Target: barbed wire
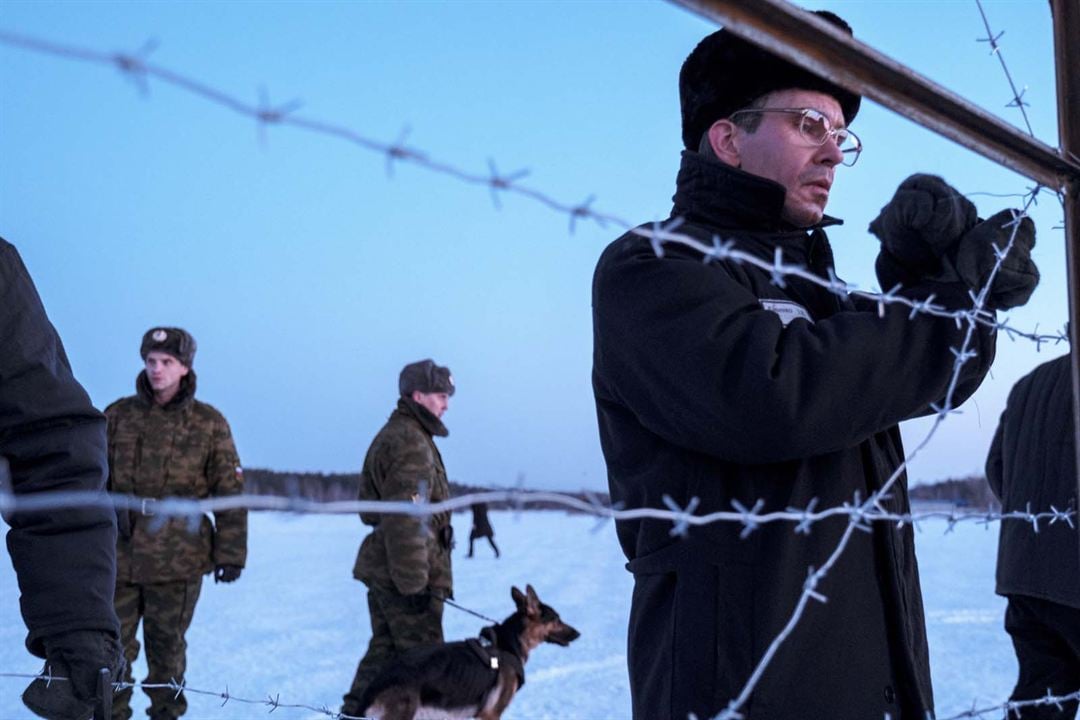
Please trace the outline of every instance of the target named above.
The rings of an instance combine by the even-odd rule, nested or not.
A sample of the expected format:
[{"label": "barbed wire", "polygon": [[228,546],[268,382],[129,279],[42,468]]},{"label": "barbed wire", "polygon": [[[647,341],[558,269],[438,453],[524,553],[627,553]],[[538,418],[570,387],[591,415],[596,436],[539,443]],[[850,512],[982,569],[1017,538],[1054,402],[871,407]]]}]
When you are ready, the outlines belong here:
[{"label": "barbed wire", "polygon": [[[92,507],[133,511],[150,518],[152,532],[160,529],[169,518],[190,518],[196,530],[198,522],[208,513],[241,509],[315,515],[351,515],[363,513],[425,517],[469,508],[476,503],[505,503],[517,514],[532,506],[556,507],[599,518],[594,531],[610,520],[633,520],[650,519],[671,522],[673,536],[687,536],[690,528],[721,522],[740,523],[743,537],[770,523],[787,522],[795,524],[794,532],[809,535],[814,524],[833,518],[843,518],[864,523],[881,522],[904,526],[939,520],[947,524],[946,533],[961,523],[989,524],[1009,520],[1023,521],[1032,525],[1034,532],[1039,532],[1041,524],[1064,523],[1075,530],[1077,517],[1076,508],[1033,509],[1030,505],[1023,511],[939,509],[901,513],[889,512],[879,505],[864,507],[857,492],[849,503],[818,510],[816,497],[804,508],[788,508],[782,511],[762,511],[763,500],[748,509],[738,500],[732,500],[733,509],[694,514],[701,500],[694,496],[684,509],[666,494],[663,499],[669,510],[643,507],[630,509],[605,504],[596,496],[586,499],[569,493],[516,490],[492,490],[465,494],[440,502],[418,502],[361,500],[324,502],[301,497],[241,494],[198,499],[183,497],[152,498],[121,494],[87,491],[48,492],[16,495],[0,490],[0,512],[6,518],[12,514]],[[879,501],[891,499],[886,494]]]},{"label": "barbed wire", "polygon": [[991,29],[990,24],[982,4],[981,0],[975,0],[987,34],[985,38],[977,38],[976,42],[987,43],[991,49],[990,53],[998,58],[1013,95],[1006,107],[1015,107],[1019,109],[1023,117],[1029,135],[1034,138],[1034,133],[1025,109],[1029,104],[1022,98],[1027,89],[1026,85],[1023,90],[1018,91],[1001,50],[1001,46],[998,42],[1004,34],[1004,31],[995,34]]},{"label": "barbed wire", "polygon": [[[603,228],[610,224],[624,231],[635,227],[615,214],[594,210],[595,193],[576,205],[561,201],[550,194],[522,184],[529,171],[525,169],[507,173],[500,172],[494,159],[488,158],[488,173],[469,171],[444,161],[434,159],[427,153],[407,144],[408,128],[392,143],[380,142],[346,126],[298,115],[300,103],[294,100],[280,105],[271,105],[265,88],[260,87],[258,104],[251,104],[215,88],[204,82],[148,61],[148,56],[159,46],[156,40],[147,41],[135,53],[103,52],[0,30],[0,44],[78,61],[115,67],[133,81],[141,94],[147,95],[152,78],[257,121],[261,139],[268,125],[281,125],[343,140],[362,148],[385,156],[388,175],[392,175],[395,162],[407,162],[465,183],[488,187],[496,209],[501,208],[500,193],[511,193],[534,201],[553,211],[568,216],[571,234],[579,220],[592,220]],[[930,301],[916,303],[897,295],[897,287],[879,294],[859,289],[857,285],[845,283],[833,275],[826,281],[818,280],[819,284],[840,295],[858,295],[886,304],[899,303],[907,305],[914,313],[941,315],[945,312]],[[995,321],[982,317],[981,322],[992,323],[1011,339],[1023,338],[1035,342],[1038,351],[1046,343],[1068,342],[1067,332],[1040,333],[1038,329],[1023,331],[1011,326],[1006,319]],[[785,264],[779,258],[769,269],[779,281],[790,274],[809,279],[814,276],[803,267]],[[756,263],[757,259],[721,243],[715,259]],[[654,226],[655,239],[669,241],[663,234],[673,228],[660,228],[659,223]],[[1050,189],[1036,186],[1021,196],[1029,198]],[[649,236],[647,229],[640,228],[634,231]]]},{"label": "barbed wire", "polygon": [[[291,709],[306,710],[324,715],[333,720],[373,720],[365,716],[356,716],[333,710],[327,704],[293,703],[281,701],[281,693],[270,693],[260,698],[246,698],[233,694],[226,683],[224,691],[207,690],[192,687],[185,682],[178,682],[174,678],[167,683],[153,683],[120,681],[111,683],[114,692],[137,689],[148,690],[171,690],[178,696],[182,693],[222,699],[220,707],[225,707],[229,702],[267,707],[271,713],[279,709]],[[1026,708],[1054,706],[1061,711],[1065,703],[1080,701],[1080,690],[1057,696],[1048,689],[1045,696],[1026,700],[1011,700],[992,706],[978,707],[975,702],[970,709],[937,720],[962,720],[966,718],[982,718],[989,714],[1005,712],[1007,716],[1015,713],[1018,718],[1022,717],[1022,710]],[[70,678],[52,674],[51,668],[47,666],[44,672],[36,674],[30,673],[0,672],[0,678],[39,680],[49,685],[54,682],[70,682]],[[691,713],[687,720],[698,720],[696,714]],[[886,720],[892,716],[886,713]]]},{"label": "barbed wire", "polygon": [[[182,693],[212,697],[222,699],[221,708],[230,702],[251,705],[258,705],[268,707],[271,713],[279,709],[288,709],[307,710],[325,715],[334,720],[375,720],[364,716],[357,716],[331,710],[327,704],[317,705],[302,703],[290,703],[282,701],[280,692],[269,694],[265,697],[256,699],[241,697],[231,693],[227,683],[224,691],[205,690],[194,688],[182,682],[172,679],[167,683],[154,683],[118,681],[111,683],[114,692],[137,689],[148,690],[169,690],[175,692],[174,699]],[[70,682],[70,678],[52,674],[51,668],[47,666],[45,672],[37,674],[16,673],[10,672],[0,673],[0,677],[21,679],[40,680],[48,685],[54,682]]]},{"label": "barbed wire", "polygon": [[[1053,333],[1025,332],[1012,327],[1007,318],[997,319],[994,314],[977,307],[952,310],[934,303],[934,295],[919,300],[902,295],[903,285],[897,285],[881,293],[859,290],[859,286],[841,281],[830,267],[828,279],[818,276],[803,265],[785,263],[782,248],[776,247],[772,262],[737,247],[737,240],[723,238],[714,234],[709,244],[677,231],[684,223],[684,218],[676,217],[669,221],[653,223],[652,227],[640,226],[630,231],[651,241],[656,256],[664,257],[664,244],[679,244],[700,252],[705,262],[727,261],[754,266],[770,274],[772,283],[783,288],[788,277],[797,277],[812,283],[842,298],[860,297],[878,305],[879,316],[883,316],[887,305],[902,305],[910,310],[910,318],[923,314],[941,318],[951,318],[959,324],[963,321],[972,321],[1006,335],[1009,339],[1024,338],[1034,342],[1038,351],[1045,344],[1055,345],[1069,342],[1066,326]],[[1028,210],[1043,187],[1035,187],[1023,196],[1027,199],[1022,210],[1014,212],[1013,220],[1004,227],[1015,227],[1010,237],[1010,248],[1016,225],[1025,217],[1029,217]],[[969,299],[974,301],[976,295],[992,284],[989,279],[983,288],[969,290]],[[1000,261],[1007,251],[994,246],[995,258]]]},{"label": "barbed wire", "polygon": [[405,144],[410,130],[405,128],[395,142],[387,143],[373,139],[347,126],[301,116],[296,112],[301,103],[295,100],[276,106],[270,105],[265,88],[260,89],[258,104],[251,104],[200,81],[148,61],[147,57],[158,46],[156,41],[150,40],[134,53],[109,53],[73,46],[0,30],[0,43],[15,47],[79,61],[113,66],[134,82],[143,96],[149,94],[149,79],[154,79],[181,89],[234,112],[257,121],[261,138],[269,125],[289,126],[316,134],[338,138],[361,148],[385,155],[387,174],[392,175],[394,164],[398,162],[410,163],[468,184],[480,185],[489,188],[496,208],[500,207],[499,193],[512,193],[534,201],[569,218],[569,230],[573,232],[579,220],[592,220],[602,227],[611,224],[627,229],[632,225],[615,215],[593,209],[594,194],[577,204],[568,203],[519,182],[528,175],[528,169],[500,174],[494,160],[488,159],[488,174],[472,172],[432,158],[427,153]]},{"label": "barbed wire", "polygon": [[[999,41],[1006,31],[995,33],[991,28],[989,20],[981,0],[974,0],[986,31],[986,37],[975,39],[980,43],[987,43],[991,49],[990,54],[996,56],[1003,71],[1013,97],[1004,107],[1015,107],[1020,111],[1029,136],[1035,137],[1031,123],[1025,108],[1031,106],[1024,99],[1027,90],[1027,86],[1018,91],[1005,59]],[[1053,191],[1064,211],[1066,199],[1064,189]],[[1064,229],[1064,216],[1059,225],[1052,229]],[[1077,159],[1074,153],[1067,153],[1075,160]]]},{"label": "barbed wire", "polygon": [[[397,503],[361,501],[326,503],[262,496],[237,496],[199,500],[180,498],[158,499],[85,492],[78,502],[135,510],[155,518],[150,524],[166,522],[163,518],[185,515],[197,522],[202,513],[243,507],[301,512],[374,512],[421,515],[460,508],[479,499],[508,501],[516,507],[532,502],[552,502],[606,519],[656,518],[672,521],[672,534],[685,536],[690,526],[722,521],[742,522],[744,537],[766,522],[795,521],[797,532],[810,532],[811,525],[828,517],[847,517],[848,526],[834,551],[820,569],[810,567],[804,590],[787,625],[774,640],[739,696],[718,716],[718,720],[735,720],[775,653],[799,621],[808,602],[827,600],[817,588],[841,555],[855,531],[867,531],[871,522],[889,521],[901,526],[941,516],[941,512],[896,514],[887,512],[883,504],[911,461],[928,443],[947,416],[957,411],[951,406],[963,365],[975,357],[969,346],[978,327],[987,327],[1012,339],[1027,338],[1037,344],[1068,342],[1067,332],[1044,334],[1019,331],[983,309],[990,288],[1013,244],[1018,226],[1042,188],[1036,187],[1027,196],[1025,207],[1012,218],[1012,234],[1005,248],[994,247],[997,262],[983,288],[970,290],[971,309],[951,310],[934,303],[934,295],[918,300],[901,295],[899,286],[877,295],[840,281],[830,268],[828,279],[818,277],[802,266],[786,264],[779,248],[772,263],[737,249],[734,242],[714,238],[711,246],[676,232],[681,219],[633,231],[650,239],[657,255],[662,256],[664,243],[680,243],[701,252],[706,262],[723,261],[752,264],[769,273],[774,283],[782,288],[788,276],[810,281],[840,296],[859,296],[877,303],[880,316],[887,305],[902,304],[910,310],[909,318],[922,314],[951,319],[967,331],[959,348],[953,348],[954,372],[942,405],[932,407],[937,416],[929,432],[879,489],[864,501],[856,494],[848,504],[819,511],[808,508],[762,513],[760,501],[750,510],[735,503],[735,510],[694,515],[699,499],[693,498],[684,509],[667,496],[668,512],[655,508],[619,509],[557,493],[523,493],[511,490],[472,494],[441,503]],[[487,175],[470,172],[437,160],[406,144],[407,131],[393,143],[383,143],[364,136],[349,128],[297,115],[298,101],[271,107],[264,89],[258,105],[250,105],[205,84],[146,61],[156,44],[149,43],[133,54],[105,53],[70,47],[0,31],[0,43],[84,61],[113,65],[134,82],[143,94],[149,93],[149,77],[176,86],[257,121],[261,138],[268,125],[286,125],[337,138],[385,155],[389,174],[397,161],[409,162],[467,183],[489,187],[495,207],[501,207],[500,192],[510,192],[529,198],[569,217],[571,233],[580,218],[630,229],[623,219],[591,209],[595,195],[574,206],[519,183],[528,173],[527,169],[502,175],[490,159]],[[1033,513],[1029,507],[1025,513],[948,513],[949,529],[967,518],[986,522],[1009,519],[1027,520],[1038,533],[1040,520],[1065,521],[1072,529],[1075,510]],[[0,513],[29,512],[55,506],[56,500],[71,502],[75,493],[21,496],[0,491]],[[997,54],[1014,93],[1014,101],[1031,130],[1021,92],[1017,92],[997,42],[1001,35],[993,34],[978,0],[993,54]],[[228,700],[309,709],[345,719],[324,707],[282,704],[275,696],[267,700],[245,700],[225,694],[187,689],[174,683],[162,687],[214,695]],[[1020,703],[1008,703],[972,714],[1026,706]],[[1056,699],[1048,696],[1031,704],[1043,704]]]},{"label": "barbed wire", "polygon": [[1045,696],[1038,698],[1026,700],[1011,700],[994,706],[979,708],[973,703],[972,709],[937,720],[960,720],[964,718],[981,718],[991,713],[1006,712],[1006,719],[1014,713],[1017,718],[1023,718],[1022,710],[1026,708],[1054,706],[1057,710],[1064,711],[1064,703],[1080,701],[1080,690],[1062,695],[1055,695],[1048,689]]}]

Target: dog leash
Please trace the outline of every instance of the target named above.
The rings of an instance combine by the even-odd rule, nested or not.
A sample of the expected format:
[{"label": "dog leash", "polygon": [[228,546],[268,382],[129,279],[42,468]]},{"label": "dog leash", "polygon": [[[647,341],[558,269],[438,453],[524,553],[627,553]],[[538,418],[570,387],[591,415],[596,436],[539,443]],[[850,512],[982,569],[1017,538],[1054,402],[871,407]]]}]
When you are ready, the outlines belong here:
[{"label": "dog leash", "polygon": [[443,598],[443,602],[462,611],[489,622],[496,624],[498,624],[499,621],[458,604],[447,598]]}]

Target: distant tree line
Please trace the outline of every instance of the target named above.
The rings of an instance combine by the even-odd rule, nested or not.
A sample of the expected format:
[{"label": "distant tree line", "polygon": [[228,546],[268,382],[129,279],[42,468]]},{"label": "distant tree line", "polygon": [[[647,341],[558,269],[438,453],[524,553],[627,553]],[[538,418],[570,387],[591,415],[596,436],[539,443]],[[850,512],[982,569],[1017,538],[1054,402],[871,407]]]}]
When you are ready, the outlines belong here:
[{"label": "distant tree line", "polygon": [[[319,502],[347,501],[358,499],[360,473],[323,473],[283,472],[254,468],[244,470],[246,492],[252,494],[303,498]],[[912,500],[928,502],[945,503],[971,509],[984,510],[998,509],[999,505],[983,476],[967,476],[911,487],[909,491]],[[492,490],[497,488],[470,485],[451,481],[451,495],[455,496]],[[567,510],[563,506],[548,502],[528,504],[528,509],[550,509]],[[601,505],[610,506],[609,494],[600,492],[591,494]],[[489,503],[491,509],[506,509],[511,506],[507,503]],[[580,493],[566,493],[588,502],[588,494]]]},{"label": "distant tree line", "polygon": [[[245,492],[250,494],[289,497],[299,497],[318,502],[350,501],[358,498],[360,477],[359,473],[334,473],[282,472],[257,468],[244,468]],[[451,497],[506,488],[496,488],[471,485],[450,481]],[[570,512],[575,512],[555,503],[547,502],[530,502],[526,509],[560,510]],[[591,497],[603,505],[610,506],[608,493],[591,493]],[[582,492],[560,492],[588,502],[590,495]],[[489,503],[489,509],[511,509],[511,504],[504,502]]]},{"label": "distant tree line", "polygon": [[948,479],[931,484],[922,484],[909,489],[910,498],[914,501],[935,502],[946,503],[968,509],[995,511],[1000,509],[1000,504],[992,492],[984,476],[973,475],[965,477]]}]

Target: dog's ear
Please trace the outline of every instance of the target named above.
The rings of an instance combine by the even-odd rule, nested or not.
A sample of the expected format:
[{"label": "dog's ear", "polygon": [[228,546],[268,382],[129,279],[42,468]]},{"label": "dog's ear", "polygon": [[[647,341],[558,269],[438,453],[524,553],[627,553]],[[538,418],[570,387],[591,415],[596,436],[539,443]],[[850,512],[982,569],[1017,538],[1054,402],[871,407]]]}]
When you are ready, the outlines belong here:
[{"label": "dog's ear", "polygon": [[540,601],[533,587],[530,584],[526,586],[527,614],[531,616],[538,616],[540,613]]},{"label": "dog's ear", "polygon": [[516,587],[512,586],[511,593],[512,598],[518,610],[524,611],[527,603],[527,600],[524,594]]}]

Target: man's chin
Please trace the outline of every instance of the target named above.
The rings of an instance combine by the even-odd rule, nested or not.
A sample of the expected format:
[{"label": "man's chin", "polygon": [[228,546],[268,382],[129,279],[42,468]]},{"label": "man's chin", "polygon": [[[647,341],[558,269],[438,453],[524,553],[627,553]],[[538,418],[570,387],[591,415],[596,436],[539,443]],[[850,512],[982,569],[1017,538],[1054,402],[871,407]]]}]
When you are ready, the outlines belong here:
[{"label": "man's chin", "polygon": [[783,219],[798,228],[809,228],[819,223],[825,214],[822,208],[802,208],[794,211],[785,210],[782,216]]}]

